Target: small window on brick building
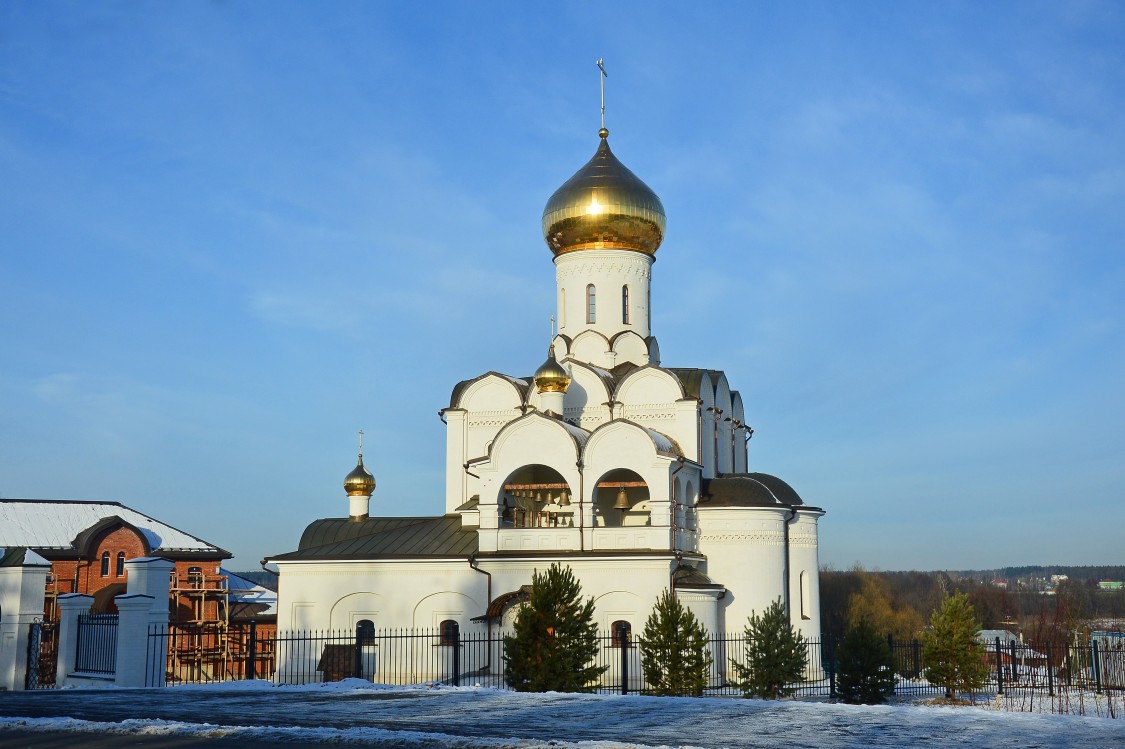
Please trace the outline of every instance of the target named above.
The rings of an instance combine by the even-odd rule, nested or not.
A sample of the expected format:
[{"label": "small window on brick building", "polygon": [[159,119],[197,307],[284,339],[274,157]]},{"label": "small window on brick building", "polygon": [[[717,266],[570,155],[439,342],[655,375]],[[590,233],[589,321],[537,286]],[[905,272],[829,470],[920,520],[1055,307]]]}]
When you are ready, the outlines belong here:
[{"label": "small window on brick building", "polygon": [[451,646],[457,644],[459,637],[459,624],[454,620],[448,619],[441,622],[439,626],[439,635],[440,639],[439,644],[445,646]]},{"label": "small window on brick building", "polygon": [[612,647],[617,648],[622,647],[623,641],[627,646],[631,641],[631,625],[628,621],[622,620],[618,620],[613,622],[611,626],[612,640]]},{"label": "small window on brick building", "polygon": [[101,560],[100,573],[101,577],[108,577],[110,573],[110,553],[107,551],[103,551],[101,555]]},{"label": "small window on brick building", "polygon": [[203,576],[201,567],[189,567],[188,572],[188,580],[189,586],[197,588],[202,587],[203,583]]},{"label": "small window on brick building", "polygon": [[125,573],[125,552],[122,551],[117,553],[116,560],[115,576],[122,577]]}]

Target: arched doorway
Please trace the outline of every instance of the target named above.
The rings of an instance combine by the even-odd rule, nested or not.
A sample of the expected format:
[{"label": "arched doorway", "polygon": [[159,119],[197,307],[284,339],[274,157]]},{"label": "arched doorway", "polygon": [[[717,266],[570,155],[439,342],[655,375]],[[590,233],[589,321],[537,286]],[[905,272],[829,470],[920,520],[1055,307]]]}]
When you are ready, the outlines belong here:
[{"label": "arched doorway", "polygon": [[534,464],[521,467],[512,473],[504,482],[498,502],[501,509],[501,527],[519,528],[574,527],[573,493],[568,483],[559,472],[549,466]]},{"label": "arched doorway", "polygon": [[647,484],[637,472],[627,469],[615,469],[603,475],[595,486],[593,500],[595,516],[595,526],[612,527],[641,526],[650,525],[649,500],[650,496]]}]

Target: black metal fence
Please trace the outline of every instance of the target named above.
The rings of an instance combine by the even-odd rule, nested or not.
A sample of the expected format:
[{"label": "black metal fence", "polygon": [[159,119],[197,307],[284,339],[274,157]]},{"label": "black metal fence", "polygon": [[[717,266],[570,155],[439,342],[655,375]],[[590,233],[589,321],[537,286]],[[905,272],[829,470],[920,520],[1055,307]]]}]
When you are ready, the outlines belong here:
[{"label": "black metal fence", "polygon": [[75,661],[75,671],[81,673],[107,675],[116,673],[117,634],[119,618],[117,614],[88,613],[79,615],[77,619],[77,637]]},{"label": "black metal fence", "polygon": [[[508,688],[504,676],[505,632],[461,631],[456,627],[439,630],[321,630],[276,632],[250,625],[231,625],[226,631],[178,625],[152,628],[148,637],[149,686],[259,678],[286,684],[304,684],[359,678],[377,683],[402,685],[423,683]],[[1058,690],[1078,688],[1093,691],[1125,688],[1125,652],[1108,652],[1094,640],[1081,645],[1057,644],[1038,646],[1014,642],[989,644],[984,656],[991,669],[986,691],[1001,693],[1016,689]],[[600,635],[594,663],[604,671],[590,687],[594,692],[650,693],[644,674],[639,637]],[[797,697],[837,697],[837,642],[832,638],[807,640],[805,673],[792,687]],[[707,695],[741,695],[735,664],[745,664],[748,642],[742,634],[710,639],[712,663],[704,690]],[[896,642],[888,638],[897,674],[897,695],[942,695],[943,689],[926,681],[924,651],[919,641]]]}]

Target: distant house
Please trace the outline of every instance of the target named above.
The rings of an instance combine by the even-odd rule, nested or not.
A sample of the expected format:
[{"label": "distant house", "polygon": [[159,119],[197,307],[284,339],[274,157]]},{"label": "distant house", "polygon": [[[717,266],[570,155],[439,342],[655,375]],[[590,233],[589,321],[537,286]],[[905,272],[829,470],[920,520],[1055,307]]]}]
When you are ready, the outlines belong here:
[{"label": "distant house", "polygon": [[1012,678],[1013,672],[1012,667],[1038,667],[1047,665],[1047,659],[1046,655],[1024,644],[1020,636],[1008,630],[998,629],[986,629],[978,632],[977,639],[987,647],[986,661],[995,669],[997,656],[997,644],[999,640],[999,661],[1004,666],[1007,673],[1007,678]]},{"label": "distant house", "polygon": [[1107,579],[1098,582],[1098,587],[1100,590],[1117,591],[1125,589],[1125,582],[1119,581],[1114,581]]},{"label": "distant house", "polygon": [[115,611],[113,598],[126,592],[125,560],[158,555],[175,563],[171,584],[170,616],[173,621],[206,624],[220,622],[228,616],[228,579],[221,569],[221,563],[232,556],[228,551],[119,503],[57,500],[0,499],[0,548],[26,547],[51,563],[51,571],[47,580],[44,617],[46,621],[57,621],[56,599],[62,594],[79,593],[94,596],[93,610]]}]

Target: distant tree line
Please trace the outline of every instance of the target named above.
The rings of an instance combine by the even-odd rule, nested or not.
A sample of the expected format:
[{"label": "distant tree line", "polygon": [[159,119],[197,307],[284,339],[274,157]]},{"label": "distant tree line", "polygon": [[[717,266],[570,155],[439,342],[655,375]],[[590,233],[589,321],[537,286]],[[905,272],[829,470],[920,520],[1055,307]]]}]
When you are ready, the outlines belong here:
[{"label": "distant tree line", "polygon": [[[848,628],[865,620],[877,631],[901,641],[920,639],[932,613],[939,610],[946,597],[959,593],[966,595],[983,629],[1007,629],[1024,634],[1026,640],[1036,641],[1064,639],[1077,630],[1099,626],[1099,620],[1125,620],[1125,590],[1099,590],[1098,579],[1125,579],[1125,567],[1049,567],[1008,568],[1015,570],[1031,570],[1011,579],[1006,589],[993,584],[994,579],[1010,579],[979,572],[886,572],[865,570],[858,566],[848,570],[823,569],[820,574],[822,633],[842,638]],[[1075,571],[1075,575],[1056,584],[1053,596],[1031,586],[1020,587],[1016,582],[1021,577],[1031,576],[1070,575],[1066,570]],[[1083,570],[1091,573],[1086,577],[1078,577]]]}]

